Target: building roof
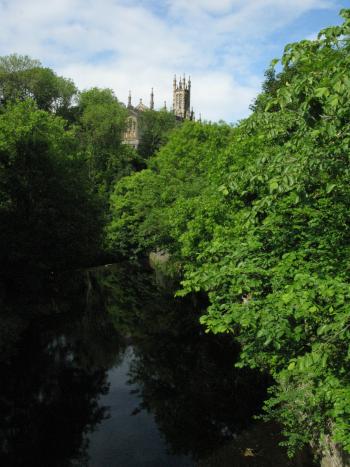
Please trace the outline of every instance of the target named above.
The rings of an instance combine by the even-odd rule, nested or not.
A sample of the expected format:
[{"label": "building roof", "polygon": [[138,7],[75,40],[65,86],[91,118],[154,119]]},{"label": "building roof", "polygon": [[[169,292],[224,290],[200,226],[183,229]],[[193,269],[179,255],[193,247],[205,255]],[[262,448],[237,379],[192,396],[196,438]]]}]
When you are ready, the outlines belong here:
[{"label": "building roof", "polygon": [[142,111],[150,109],[144,104],[143,103],[141,98],[139,104],[134,108],[138,111]]}]

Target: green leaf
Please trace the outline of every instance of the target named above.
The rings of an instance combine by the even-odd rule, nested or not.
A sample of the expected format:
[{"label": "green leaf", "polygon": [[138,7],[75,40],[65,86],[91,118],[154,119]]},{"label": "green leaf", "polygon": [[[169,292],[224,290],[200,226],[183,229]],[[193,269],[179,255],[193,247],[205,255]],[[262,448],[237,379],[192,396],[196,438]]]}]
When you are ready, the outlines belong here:
[{"label": "green leaf", "polygon": [[332,192],[333,190],[337,185],[333,183],[328,183],[326,187],[326,193],[328,194]]},{"label": "green leaf", "polygon": [[334,108],[338,106],[339,100],[338,96],[334,96],[330,97],[327,101],[327,102],[330,107],[334,107]]},{"label": "green leaf", "polygon": [[325,87],[320,87],[322,88],[317,88],[315,92],[315,96],[318,97],[328,97],[330,93],[329,94],[329,89]]},{"label": "green leaf", "polygon": [[279,184],[277,180],[272,180],[269,182],[269,186],[270,192],[272,192],[278,190],[279,186]]}]

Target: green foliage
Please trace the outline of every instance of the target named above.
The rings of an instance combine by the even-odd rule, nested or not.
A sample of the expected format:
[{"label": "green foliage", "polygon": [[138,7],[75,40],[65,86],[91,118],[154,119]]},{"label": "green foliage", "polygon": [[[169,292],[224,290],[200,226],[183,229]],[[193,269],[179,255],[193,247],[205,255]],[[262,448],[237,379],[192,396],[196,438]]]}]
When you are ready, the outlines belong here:
[{"label": "green foliage", "polygon": [[174,254],[179,250],[179,237],[185,228],[186,223],[193,215],[195,202],[204,189],[212,190],[210,184],[215,183],[215,179],[208,167],[215,165],[215,151],[223,149],[230,133],[230,128],[226,125],[203,125],[192,122],[185,122],[170,135],[168,144],[161,148],[157,156],[150,161],[149,168],[124,179],[117,183],[114,192],[111,197],[111,221],[107,230],[107,240],[110,250],[126,252],[132,251],[136,253],[142,250],[149,250],[158,248],[170,251]]},{"label": "green foliage", "polygon": [[85,174],[84,161],[77,156],[77,146],[73,131],[66,131],[64,120],[37,108],[33,101],[26,101],[7,107],[6,112],[0,115],[0,261],[3,268],[17,266],[60,268],[84,263],[96,253],[100,241],[101,229],[101,215],[99,206],[91,195]]},{"label": "green foliage", "polygon": [[343,10],[344,24],[323,30],[317,40],[287,45],[281,61],[284,70],[276,77],[271,70],[262,94],[257,99],[253,114],[236,128],[188,123],[171,135],[168,142],[150,162],[148,169],[117,184],[112,199],[113,220],[107,232],[111,248],[133,247],[135,251],[157,247],[168,251],[182,261],[184,273],[182,294],[194,291],[206,291],[211,304],[201,321],[211,332],[232,334],[242,347],[240,364],[270,372],[276,381],[271,397],[266,406],[270,417],[276,417],[284,426],[290,453],[306,442],[322,443],[323,436],[329,434],[349,452],[350,355],[349,350],[350,326],[349,262],[350,258],[350,190],[349,186],[350,146],[350,10]]},{"label": "green foliage", "polygon": [[43,68],[38,60],[14,54],[0,58],[0,210],[1,222],[3,226],[1,233],[1,256],[3,264],[27,262],[32,266],[64,267],[87,261],[95,257],[97,249],[101,248],[102,210],[105,221],[108,216],[108,201],[110,188],[115,181],[128,174],[143,162],[133,149],[122,143],[122,136],[125,126],[127,111],[118,101],[111,90],[95,88],[79,93],[72,81],[58,76],[49,68]]},{"label": "green foliage", "polygon": [[78,107],[78,123],[77,132],[80,143],[85,156],[88,167],[89,177],[95,191],[103,195],[107,196],[111,186],[116,180],[130,173],[134,165],[137,161],[137,156],[132,148],[126,145],[122,144],[122,134],[126,124],[127,111],[118,101],[111,89],[103,89],[94,88],[80,93]]},{"label": "green foliage", "polygon": [[31,59],[27,56],[14,55],[0,57],[0,105],[4,105],[19,100],[24,100],[29,98],[35,100],[39,108],[44,110],[51,111],[67,118],[70,114],[70,108],[77,93],[77,89],[72,81],[58,76],[50,68],[43,68],[38,60]]},{"label": "green foliage", "polygon": [[163,110],[158,111],[150,110],[145,110],[140,115],[139,123],[141,136],[138,152],[143,159],[148,159],[158,151],[166,142],[168,138],[169,132],[172,129],[176,126],[176,119],[174,113]]}]

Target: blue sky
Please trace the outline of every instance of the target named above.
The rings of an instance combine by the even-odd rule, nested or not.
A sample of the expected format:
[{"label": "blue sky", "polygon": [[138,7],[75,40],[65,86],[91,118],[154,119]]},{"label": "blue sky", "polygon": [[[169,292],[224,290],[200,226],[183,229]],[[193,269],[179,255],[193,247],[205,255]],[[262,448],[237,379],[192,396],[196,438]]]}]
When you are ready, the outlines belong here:
[{"label": "blue sky", "polygon": [[73,79],[81,90],[94,86],[112,88],[119,99],[126,102],[129,89],[132,89],[133,103],[137,104],[140,97],[148,104],[150,89],[154,87],[156,106],[161,107],[165,99],[171,107],[172,80],[174,73],[192,75],[192,103],[195,110],[208,120],[234,122],[249,114],[249,106],[260,88],[265,70],[273,58],[281,56],[285,44],[306,38],[313,39],[321,28],[340,23],[339,10],[350,6],[350,2],[343,0],[98,0],[0,0],[0,56],[12,53],[26,54],[39,59],[46,66],[50,66],[59,74]]}]

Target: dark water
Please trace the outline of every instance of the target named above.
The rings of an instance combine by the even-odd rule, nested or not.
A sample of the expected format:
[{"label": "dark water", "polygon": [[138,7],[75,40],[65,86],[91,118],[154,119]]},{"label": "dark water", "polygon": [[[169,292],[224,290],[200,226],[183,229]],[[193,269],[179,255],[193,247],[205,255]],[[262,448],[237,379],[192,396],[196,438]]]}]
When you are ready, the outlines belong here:
[{"label": "dark water", "polygon": [[206,335],[197,321],[203,307],[193,297],[186,300],[174,299],[173,292],[157,287],[151,272],[129,265],[116,265],[78,273],[71,273],[43,280],[36,277],[4,283],[0,289],[1,322],[0,331],[0,448],[0,466],[71,467],[144,467],[223,466],[293,466],[278,446],[279,434],[273,426],[261,426],[253,420],[253,415],[259,413],[266,394],[267,379],[260,374],[234,368],[238,350],[230,337]]}]

